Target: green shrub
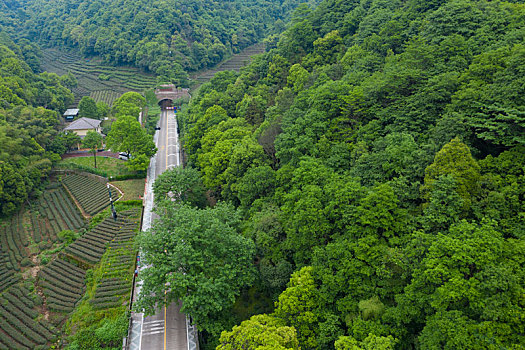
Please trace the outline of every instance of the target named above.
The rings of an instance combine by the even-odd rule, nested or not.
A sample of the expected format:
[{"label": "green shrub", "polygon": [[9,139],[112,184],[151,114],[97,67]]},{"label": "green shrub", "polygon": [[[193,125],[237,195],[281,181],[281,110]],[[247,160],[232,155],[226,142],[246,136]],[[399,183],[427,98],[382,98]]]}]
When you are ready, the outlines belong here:
[{"label": "green shrub", "polygon": [[111,77],[111,76],[107,74],[102,73],[98,75],[98,79],[104,81],[106,81],[110,79]]},{"label": "green shrub", "polygon": [[32,265],[32,262],[27,258],[23,258],[20,263],[22,267],[26,267]]},{"label": "green shrub", "polygon": [[77,233],[71,230],[64,230],[60,232],[59,232],[57,236],[59,237],[61,241],[65,243],[66,246],[70,244],[75,241],[78,237]]},{"label": "green shrub", "polygon": [[49,261],[49,257],[46,255],[45,255],[41,257],[41,265],[46,265]]},{"label": "green shrub", "polygon": [[115,209],[118,211],[130,209],[134,207],[142,207],[143,203],[142,200],[130,200],[126,201],[119,201],[115,203]]},{"label": "green shrub", "polygon": [[35,294],[34,296],[33,294],[33,301],[36,307],[37,306],[41,306],[43,304],[43,300],[39,295]]}]

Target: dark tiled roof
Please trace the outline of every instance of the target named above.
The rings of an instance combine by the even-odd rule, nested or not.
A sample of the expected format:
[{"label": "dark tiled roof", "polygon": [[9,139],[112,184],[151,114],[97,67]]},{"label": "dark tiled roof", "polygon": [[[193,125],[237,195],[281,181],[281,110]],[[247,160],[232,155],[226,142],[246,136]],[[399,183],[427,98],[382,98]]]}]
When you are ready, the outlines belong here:
[{"label": "dark tiled roof", "polygon": [[99,120],[83,117],[74,121],[68,126],[63,130],[72,130],[91,129],[95,129],[100,126],[101,121]]}]

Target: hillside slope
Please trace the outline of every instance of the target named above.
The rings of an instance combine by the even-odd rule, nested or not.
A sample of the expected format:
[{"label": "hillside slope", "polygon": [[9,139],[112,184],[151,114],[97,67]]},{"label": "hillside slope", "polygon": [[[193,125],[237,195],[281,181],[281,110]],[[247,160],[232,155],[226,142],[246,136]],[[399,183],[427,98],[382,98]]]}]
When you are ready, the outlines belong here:
[{"label": "hillside slope", "polygon": [[[270,33],[276,30],[275,23],[288,17],[291,10],[299,4],[302,0],[272,1],[261,2],[253,0],[220,2],[209,0],[198,2],[184,0],[150,1],[141,0],[132,2],[122,0],[109,2],[102,0],[90,1],[76,0],[68,2],[58,2],[42,0],[34,1],[18,0],[9,5],[13,8],[19,7],[15,13],[19,15],[21,26],[20,31],[24,37],[35,39],[45,45],[60,45],[78,49],[83,55],[90,56],[95,55],[103,57],[106,61],[117,65],[131,64],[179,84],[187,84],[185,72],[214,66],[233,53],[237,53],[244,48],[257,42]],[[9,23],[9,17],[4,21]]]},{"label": "hillside slope", "polygon": [[[237,344],[265,345],[277,343],[285,348],[320,349],[460,349],[521,348],[525,342],[522,329],[525,312],[521,297],[525,291],[524,207],[525,170],[525,45],[525,7],[521,1],[512,2],[476,0],[386,1],[324,0],[314,11],[303,7],[271,50],[239,73],[220,72],[207,84],[203,84],[187,110],[179,116],[190,165],[200,170],[205,187],[218,199],[234,202],[244,218],[244,236],[253,238],[257,248],[258,283],[224,314],[209,316],[227,328],[233,321],[241,324],[221,335],[211,328],[207,340],[221,349],[240,348]],[[261,297],[249,299],[258,292],[274,299],[275,305],[264,304]],[[248,319],[254,310],[266,310],[267,314]],[[288,334],[287,341],[270,334]]]}]

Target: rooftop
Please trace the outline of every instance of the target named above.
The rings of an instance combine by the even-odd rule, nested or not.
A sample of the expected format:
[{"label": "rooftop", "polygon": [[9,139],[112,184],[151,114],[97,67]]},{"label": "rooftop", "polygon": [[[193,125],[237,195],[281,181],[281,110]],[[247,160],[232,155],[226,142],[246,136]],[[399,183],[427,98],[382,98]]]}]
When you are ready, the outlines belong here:
[{"label": "rooftop", "polygon": [[69,116],[74,116],[78,115],[79,111],[79,109],[67,109],[64,113],[63,115],[64,117]]},{"label": "rooftop", "polygon": [[91,129],[95,129],[99,127],[101,122],[100,120],[93,119],[85,117],[83,117],[74,121],[68,126],[63,130],[74,130]]}]

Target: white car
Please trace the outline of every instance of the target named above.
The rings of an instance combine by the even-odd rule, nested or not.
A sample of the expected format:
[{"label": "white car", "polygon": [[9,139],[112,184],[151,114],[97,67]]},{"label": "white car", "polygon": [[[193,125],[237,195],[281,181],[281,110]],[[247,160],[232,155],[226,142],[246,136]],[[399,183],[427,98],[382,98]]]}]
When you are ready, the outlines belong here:
[{"label": "white car", "polygon": [[130,157],[128,157],[128,154],[124,152],[120,152],[119,155],[119,159],[124,160],[129,160]]}]

